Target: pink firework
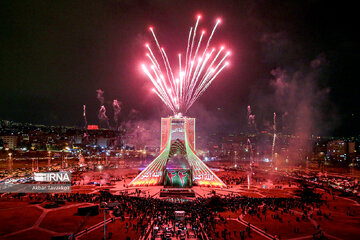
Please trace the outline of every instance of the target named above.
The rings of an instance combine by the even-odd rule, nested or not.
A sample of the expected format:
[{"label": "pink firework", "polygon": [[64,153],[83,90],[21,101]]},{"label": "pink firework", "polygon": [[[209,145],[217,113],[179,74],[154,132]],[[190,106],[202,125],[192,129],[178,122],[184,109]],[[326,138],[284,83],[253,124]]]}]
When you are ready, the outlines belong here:
[{"label": "pink firework", "polygon": [[161,60],[156,58],[149,44],[145,44],[147,51],[146,55],[149,60],[149,64],[143,64],[142,68],[154,86],[153,90],[166,105],[176,114],[185,113],[206,90],[225,67],[230,64],[226,60],[230,54],[230,51],[225,51],[225,48],[222,46],[217,49],[210,47],[211,40],[221,20],[217,19],[215,24],[208,39],[204,40],[205,30],[201,31],[200,36],[197,38],[197,30],[201,16],[198,14],[195,26],[190,28],[187,44],[185,58],[178,54],[178,68],[174,71],[168,59],[166,52],[160,45],[154,32],[153,27],[149,28],[154,38],[158,50],[161,56]]}]

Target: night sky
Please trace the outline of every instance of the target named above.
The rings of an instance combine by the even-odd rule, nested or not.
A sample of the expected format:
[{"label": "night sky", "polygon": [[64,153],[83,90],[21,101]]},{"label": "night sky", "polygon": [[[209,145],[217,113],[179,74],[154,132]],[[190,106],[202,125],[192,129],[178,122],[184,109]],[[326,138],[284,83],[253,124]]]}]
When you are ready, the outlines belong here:
[{"label": "night sky", "polygon": [[[204,116],[212,117],[229,131],[242,129],[246,124],[246,107],[251,104],[259,129],[265,129],[274,111],[281,115],[288,111],[297,119],[302,119],[302,113],[295,117],[297,110],[292,112],[290,108],[305,99],[305,108],[310,110],[308,121],[316,121],[316,133],[340,136],[356,135],[360,133],[360,112],[358,68],[359,45],[355,36],[358,31],[357,7],[338,2],[334,4],[329,1],[238,1],[190,1],[170,0],[154,1],[18,1],[10,0],[0,2],[0,76],[1,80],[0,97],[0,119],[24,122],[59,125],[83,125],[82,106],[87,105],[88,122],[96,124],[99,102],[96,97],[96,89],[103,89],[109,117],[111,117],[111,103],[114,98],[124,103],[120,118],[125,121],[133,108],[139,111],[139,119],[156,119],[171,114],[151,91],[151,83],[141,71],[140,65],[145,59],[144,42],[151,42],[151,36],[147,29],[152,24],[159,39],[167,51],[170,61],[174,62],[178,52],[184,52],[189,29],[195,22],[195,15],[201,13],[203,17],[200,27],[209,30],[218,16],[223,20],[214,39],[214,45],[224,44],[232,50],[231,66],[223,72],[187,115],[198,117]],[[292,92],[278,97],[279,90],[274,69],[280,69],[288,74],[284,81]],[[303,93],[291,99],[298,90]]]}]

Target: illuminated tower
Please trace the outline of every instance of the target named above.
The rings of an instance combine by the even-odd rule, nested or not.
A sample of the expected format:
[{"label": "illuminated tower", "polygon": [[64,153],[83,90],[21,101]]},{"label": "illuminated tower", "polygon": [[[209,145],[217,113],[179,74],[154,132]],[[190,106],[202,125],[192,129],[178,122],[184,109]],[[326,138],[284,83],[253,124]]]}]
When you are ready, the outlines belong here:
[{"label": "illuminated tower", "polygon": [[[157,49],[160,54],[154,54],[150,44],[145,43],[147,61],[141,65],[144,73],[147,75],[153,86],[152,90],[164,103],[174,113],[174,117],[162,118],[162,123],[161,148],[160,155],[135,178],[130,184],[130,186],[165,185],[175,187],[189,187],[193,185],[220,187],[227,187],[197,156],[195,152],[195,119],[183,117],[181,113],[186,113],[187,111],[206,90],[229,63],[227,59],[231,52],[226,50],[224,46],[214,47],[210,46],[211,40],[216,29],[222,20],[218,18],[207,40],[202,42],[205,30],[196,35],[201,15],[197,15],[195,26],[190,28],[187,44],[186,54],[182,55],[178,54],[179,67],[171,66],[164,48],[162,48],[155,34],[153,27],[148,27],[155,41]],[[156,56],[162,56],[158,59]]]},{"label": "illuminated tower", "polygon": [[196,154],[195,149],[195,118],[177,117],[161,118],[161,140],[160,153],[128,186],[132,186],[169,185],[179,187],[190,187],[193,185],[217,187],[227,187],[200,159]]}]

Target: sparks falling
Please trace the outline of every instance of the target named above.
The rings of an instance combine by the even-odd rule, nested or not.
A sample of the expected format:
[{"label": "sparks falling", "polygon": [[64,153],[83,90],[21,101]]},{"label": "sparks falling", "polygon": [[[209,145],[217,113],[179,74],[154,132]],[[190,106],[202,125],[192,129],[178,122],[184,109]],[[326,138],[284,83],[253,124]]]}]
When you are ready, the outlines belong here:
[{"label": "sparks falling", "polygon": [[196,37],[199,23],[201,16],[198,14],[195,26],[190,28],[189,36],[188,36],[186,53],[184,57],[178,53],[178,69],[172,68],[165,51],[160,45],[152,27],[149,28],[155,41],[159,55],[159,59],[157,59],[149,44],[145,45],[147,52],[146,56],[149,58],[149,64],[143,64],[142,68],[154,86],[153,90],[159,97],[176,115],[185,113],[206,90],[225,67],[230,64],[226,60],[230,54],[230,51],[226,51],[222,45],[219,49],[210,48],[211,41],[216,29],[222,20],[217,20],[206,43],[204,39],[205,31],[201,31],[200,37]]}]

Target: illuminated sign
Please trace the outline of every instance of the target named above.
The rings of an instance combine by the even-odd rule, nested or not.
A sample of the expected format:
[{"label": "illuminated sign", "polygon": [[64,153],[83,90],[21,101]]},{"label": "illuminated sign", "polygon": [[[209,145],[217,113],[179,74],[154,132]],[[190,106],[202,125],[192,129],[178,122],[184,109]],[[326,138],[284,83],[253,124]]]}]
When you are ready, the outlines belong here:
[{"label": "illuminated sign", "polygon": [[98,130],[99,129],[98,125],[88,125],[87,129],[90,130]]},{"label": "illuminated sign", "polygon": [[184,169],[185,170],[178,169],[176,170],[166,170],[165,179],[165,184],[166,186],[179,187],[191,187],[190,172],[190,170]]},{"label": "illuminated sign", "polygon": [[162,176],[162,172],[160,171],[158,172],[152,172],[146,173],[140,177],[140,179],[153,178],[160,178]]},{"label": "illuminated sign", "polygon": [[175,128],[173,129],[172,129],[171,133],[182,132],[184,132],[184,129],[182,128]]}]

